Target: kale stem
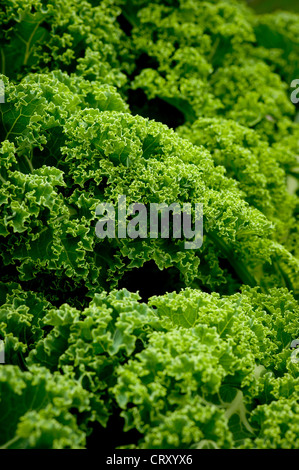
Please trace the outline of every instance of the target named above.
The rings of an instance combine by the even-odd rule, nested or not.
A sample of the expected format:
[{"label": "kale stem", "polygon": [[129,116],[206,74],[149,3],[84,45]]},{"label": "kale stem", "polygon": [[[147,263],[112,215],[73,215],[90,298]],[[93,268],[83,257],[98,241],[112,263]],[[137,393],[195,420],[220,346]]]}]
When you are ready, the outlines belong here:
[{"label": "kale stem", "polygon": [[5,184],[7,182],[1,175],[0,173],[0,180]]},{"label": "kale stem", "polygon": [[0,450],[5,449],[7,449],[13,444],[17,441],[21,439],[21,437],[17,436],[15,436],[15,437],[8,441],[0,447]]},{"label": "kale stem", "polygon": [[30,171],[33,172],[34,170],[34,168],[33,168],[31,160],[25,155],[25,158],[28,164]]},{"label": "kale stem", "polygon": [[238,261],[235,257],[231,248],[227,246],[223,240],[218,237],[214,232],[210,232],[206,234],[214,244],[217,246],[226,257],[232,267],[242,282],[252,287],[258,285],[255,279],[250,273],[244,264],[244,263]]}]

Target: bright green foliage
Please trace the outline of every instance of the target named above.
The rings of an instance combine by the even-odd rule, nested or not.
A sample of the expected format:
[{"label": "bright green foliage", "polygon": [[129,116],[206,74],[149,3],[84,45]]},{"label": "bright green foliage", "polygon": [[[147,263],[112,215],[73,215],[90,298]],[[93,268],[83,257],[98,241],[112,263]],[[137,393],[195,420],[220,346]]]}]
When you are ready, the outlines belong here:
[{"label": "bright green foliage", "polygon": [[275,70],[284,78],[287,83],[298,77],[299,70],[298,63],[298,54],[299,50],[298,37],[298,32],[299,22],[298,15],[288,12],[278,11],[271,14],[259,15],[254,18],[254,29],[258,47],[257,51],[260,56],[268,61],[275,66]]},{"label": "bright green foliage", "polygon": [[[246,441],[244,448],[249,447],[247,448],[270,449],[275,449],[279,448],[286,449],[292,448],[297,449],[299,442],[298,438],[299,432],[299,421],[298,417],[299,409],[297,399],[284,399],[282,398],[268,405],[263,405],[253,412],[252,417],[253,423],[258,423],[261,428],[258,437],[252,441]],[[298,387],[296,396],[298,395]]]},{"label": "bright green foliage", "polygon": [[[31,413],[26,413],[26,394],[14,388],[14,393],[23,395],[25,401],[6,440],[7,446],[34,447],[78,446],[79,441],[67,441],[68,427],[76,429],[75,421],[69,424],[68,408],[77,408],[82,428],[86,431],[87,423],[96,420],[105,426],[117,403],[125,420],[124,432],[136,428],[142,437],[136,446],[140,448],[245,448],[249,446],[264,447],[259,443],[263,433],[268,433],[268,420],[273,418],[277,423],[268,436],[274,448],[292,447],[296,439],[296,395],[298,391],[298,365],[291,362],[290,342],[298,333],[298,305],[288,290],[274,289],[268,294],[260,294],[257,289],[243,288],[241,293],[225,297],[215,293],[209,294],[193,289],[151,298],[148,305],[139,302],[139,296],[125,290],[96,294],[88,307],[80,311],[65,304],[56,309],[31,294],[24,294],[16,285],[10,285],[7,290],[0,312],[8,312],[7,319],[1,314],[1,331],[13,342],[14,355],[10,359],[14,366],[9,366],[20,379],[14,379],[17,388],[23,389],[25,380],[29,395],[36,385],[27,369],[40,381],[47,377],[47,390],[39,384],[42,404],[36,396]],[[28,336],[27,346],[21,343],[28,327],[37,332],[34,345]],[[59,398],[65,386],[74,394],[60,402]],[[60,419],[67,426],[60,431],[66,441],[58,441]],[[284,437],[285,422],[292,417],[290,432]],[[20,318],[18,330],[12,323],[17,314]],[[283,415],[274,413],[283,405]],[[33,428],[37,437],[29,437]],[[45,315],[40,319],[42,305]],[[53,381],[53,391],[47,391]],[[81,395],[78,403],[77,391]]]},{"label": "bright green foliage", "polygon": [[[3,0],[2,5],[3,10],[0,14],[1,32],[1,72],[13,78],[19,78],[30,72],[38,72],[54,70],[58,69],[84,77],[90,80],[96,80],[100,83],[107,83],[118,86],[122,86],[126,80],[125,75],[121,70],[120,57],[124,52],[126,39],[115,20],[119,13],[119,9],[109,0],[100,2],[98,6],[92,6],[89,1],[70,0],[66,1],[62,0]],[[125,62],[121,61],[123,70],[127,68]]]},{"label": "bright green foliage", "polygon": [[[208,295],[196,290],[187,289],[178,294],[171,293],[165,296],[151,298],[149,304],[156,307],[159,318],[170,318],[175,327],[165,333],[155,332],[151,335],[148,347],[118,369],[118,382],[113,391],[125,417],[127,429],[136,428],[145,435],[140,447],[149,448],[185,448],[206,446],[208,441],[213,447],[222,448],[243,447],[243,439],[250,438],[250,442],[263,433],[263,416],[268,420],[268,406],[256,406],[257,397],[269,393],[269,386],[264,377],[271,376],[271,386],[277,388],[281,375],[289,373],[288,382],[298,391],[298,367],[294,368],[290,361],[288,346],[292,337],[298,330],[298,306],[287,291],[272,290],[269,295],[260,295],[257,290],[246,289],[240,294],[222,298],[217,294]],[[272,392],[273,397],[261,398],[261,402],[271,403],[269,409],[279,407],[279,399],[283,394],[276,395]],[[277,440],[277,447],[285,447],[282,427],[278,432],[271,431]],[[295,394],[289,386],[287,398],[295,399]],[[249,418],[254,407],[253,419]],[[261,422],[255,416],[261,416]]]},{"label": "bright green foliage", "polygon": [[[125,106],[114,90],[102,92],[105,111],[101,111],[99,101],[96,108],[81,109],[89,98],[72,94],[72,88],[81,83],[74,79],[66,86],[65,75],[59,76],[55,73],[46,78],[29,75],[17,87],[12,86],[12,100],[4,105],[2,122],[5,138],[2,145],[5,165],[2,175],[3,264],[16,263],[20,276],[8,280],[29,281],[43,273],[50,288],[57,278],[63,279],[72,278],[76,286],[90,290],[117,286],[125,273],[153,260],[159,269],[174,268],[178,271],[180,285],[204,286],[211,290],[217,287],[222,292],[232,292],[236,283],[244,282],[250,285],[275,286],[287,286],[298,292],[298,260],[282,246],[290,228],[278,225],[278,231],[284,230],[275,242],[275,226],[260,212],[244,200],[244,194],[232,179],[225,177],[223,166],[215,168],[212,158],[205,149],[195,147],[162,124],[123,112]],[[170,245],[168,240],[96,239],[94,232],[96,206],[100,201],[117,202],[117,194],[126,194],[128,202],[165,202],[169,204],[175,201],[204,204],[205,227],[207,238],[202,250],[184,250],[181,239]],[[57,105],[48,90],[52,85],[64,91],[62,105]],[[290,212],[286,214],[288,224],[292,224],[292,199],[280,184],[276,198],[290,198]],[[227,258],[233,270],[233,276],[221,267],[220,258]],[[83,91],[89,91],[92,83],[83,81]],[[278,182],[283,178],[282,170],[276,165]]]},{"label": "bright green foliage", "polygon": [[14,448],[24,449],[37,448],[84,448],[85,442],[85,433],[79,429],[75,418],[70,412],[71,408],[82,412],[89,409],[89,400],[87,392],[77,383],[62,376],[58,373],[52,374],[42,367],[32,368],[30,372],[22,372],[17,366],[7,365],[0,368],[0,380],[1,400],[0,404],[1,416],[1,449]]},{"label": "bright green foliage", "polygon": [[[0,448],[89,448],[90,443],[102,441],[108,427],[115,437],[109,447],[176,449],[222,448],[227,449],[298,448],[298,358],[289,346],[299,336],[298,307],[299,286],[298,177],[299,132],[297,108],[291,101],[291,81],[298,77],[298,15],[283,12],[257,16],[239,0],[181,0],[155,1],[3,0],[0,13],[0,80],[4,82],[5,100],[0,106],[0,338],[5,344],[5,363],[0,363]],[[128,203],[142,203],[149,209],[151,203],[203,204],[204,238],[201,248],[185,250],[183,238],[97,238],[95,231],[98,203],[107,202],[117,205],[119,195],[125,195]]]},{"label": "bright green foliage", "polygon": [[216,165],[225,167],[227,176],[233,178],[238,181],[240,190],[244,193],[245,200],[256,207],[275,223],[275,239],[288,247],[292,251],[290,243],[290,234],[297,232],[297,219],[293,216],[296,205],[296,197],[288,192],[285,182],[287,170],[277,160],[277,152],[258,136],[256,132],[241,125],[236,121],[216,118],[201,118],[189,126],[185,125],[178,129],[178,133],[198,146],[204,146],[211,154]]},{"label": "bright green foliage", "polygon": [[[218,114],[235,119],[244,124],[272,134],[275,122],[293,114],[294,111],[286,93],[288,87],[263,59],[258,61],[256,49],[255,21],[251,12],[239,3],[234,1],[198,2],[190,0],[183,0],[172,6],[158,4],[141,7],[138,13],[135,8],[130,10],[127,4],[124,11],[130,16],[134,10],[133,42],[137,55],[146,54],[149,64],[153,63],[154,67],[143,67],[133,81],[133,88],[142,88],[149,98],[158,97],[178,108],[184,114],[186,121],[191,121],[200,116]],[[138,34],[141,27],[144,34]]]}]

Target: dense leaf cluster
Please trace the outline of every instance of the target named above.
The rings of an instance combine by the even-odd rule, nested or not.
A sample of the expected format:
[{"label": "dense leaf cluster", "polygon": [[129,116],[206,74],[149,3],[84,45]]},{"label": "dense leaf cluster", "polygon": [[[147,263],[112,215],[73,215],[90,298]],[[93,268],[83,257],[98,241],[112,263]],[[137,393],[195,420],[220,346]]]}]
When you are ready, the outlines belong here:
[{"label": "dense leaf cluster", "polygon": [[[0,12],[0,76],[5,88],[5,103],[0,104],[0,339],[5,343],[5,364],[0,364],[0,448],[88,448],[113,428],[111,447],[148,448],[299,448],[298,363],[289,346],[299,335],[299,289],[298,174],[299,130],[296,109],[290,99],[290,83],[298,74],[298,15],[282,12],[257,16],[239,0],[179,0],[157,1],[123,0],[83,1],[3,0]],[[127,203],[203,203],[204,212],[204,241],[200,249],[186,251],[183,239],[96,238],[96,207],[101,202],[117,203],[119,195],[126,195]]]}]

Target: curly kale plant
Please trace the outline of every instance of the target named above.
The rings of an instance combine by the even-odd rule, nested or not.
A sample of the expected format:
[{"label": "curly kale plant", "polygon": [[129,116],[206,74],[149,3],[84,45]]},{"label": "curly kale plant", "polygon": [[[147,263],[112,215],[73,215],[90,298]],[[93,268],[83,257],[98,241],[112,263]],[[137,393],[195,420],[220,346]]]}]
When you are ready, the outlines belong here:
[{"label": "curly kale plant", "polygon": [[[91,448],[111,433],[110,448],[187,449],[215,448],[228,449],[299,448],[299,383],[297,350],[289,348],[299,336],[299,272],[298,171],[299,133],[297,108],[290,99],[290,82],[299,77],[298,15],[281,12],[258,16],[241,1],[229,0],[151,2],[136,0],[83,1],[3,0],[0,13],[0,80],[6,94],[0,105],[0,342],[4,345],[4,360],[0,346],[0,448]],[[185,249],[183,238],[100,238],[96,236],[97,208],[100,203],[117,204],[119,195],[126,195],[127,204],[203,204],[203,244],[199,249]]]}]

